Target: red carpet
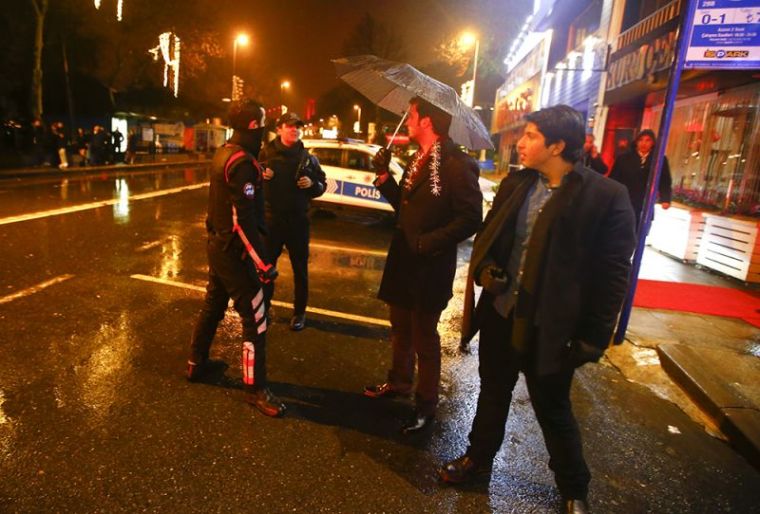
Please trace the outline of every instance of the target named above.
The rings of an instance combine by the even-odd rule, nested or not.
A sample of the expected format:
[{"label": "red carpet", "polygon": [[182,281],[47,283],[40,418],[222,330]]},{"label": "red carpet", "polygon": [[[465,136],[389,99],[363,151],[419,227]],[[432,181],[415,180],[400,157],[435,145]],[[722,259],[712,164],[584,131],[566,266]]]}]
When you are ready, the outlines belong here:
[{"label": "red carpet", "polygon": [[718,316],[739,318],[755,326],[760,328],[760,295],[727,288],[694,284],[646,280],[638,280],[634,302],[634,306],[647,308],[671,310]]}]

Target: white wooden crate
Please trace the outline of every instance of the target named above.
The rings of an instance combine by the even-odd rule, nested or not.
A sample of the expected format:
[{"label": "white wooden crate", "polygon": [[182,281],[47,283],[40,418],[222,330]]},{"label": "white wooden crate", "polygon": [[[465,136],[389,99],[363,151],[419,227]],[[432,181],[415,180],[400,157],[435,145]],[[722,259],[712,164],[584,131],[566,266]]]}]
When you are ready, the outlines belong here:
[{"label": "white wooden crate", "polygon": [[704,224],[703,211],[695,210],[685,206],[673,205],[665,211],[658,203],[655,207],[655,216],[646,242],[655,249],[686,262],[696,262],[700,244],[703,236]]},{"label": "white wooden crate", "polygon": [[704,213],[705,222],[703,235],[698,254],[697,263],[701,265],[718,271],[746,282],[760,283],[760,242],[758,238],[758,221],[734,218]]}]

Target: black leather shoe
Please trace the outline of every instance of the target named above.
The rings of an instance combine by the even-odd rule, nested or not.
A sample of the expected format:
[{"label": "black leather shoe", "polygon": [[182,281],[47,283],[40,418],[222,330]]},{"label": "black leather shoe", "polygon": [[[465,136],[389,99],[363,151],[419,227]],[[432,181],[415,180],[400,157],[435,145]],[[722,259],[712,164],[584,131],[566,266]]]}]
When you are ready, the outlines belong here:
[{"label": "black leather shoe", "polygon": [[491,471],[491,467],[477,464],[466,454],[442,466],[438,472],[440,477],[444,482],[452,484],[459,484],[470,483],[490,478]]},{"label": "black leather shoe", "polygon": [[264,415],[272,417],[279,417],[283,415],[287,407],[267,388],[259,388],[246,394],[246,402],[254,406]]},{"label": "black leather shoe", "polygon": [[561,512],[564,514],[587,514],[590,512],[588,506],[587,501],[582,499],[563,499],[562,510]]},{"label": "black leather shoe", "polygon": [[189,382],[196,382],[201,380],[209,375],[212,369],[211,362],[209,359],[205,359],[198,362],[188,361],[186,371],[186,377]]},{"label": "black leather shoe", "polygon": [[365,386],[363,394],[368,397],[373,398],[392,398],[400,396],[404,396],[408,394],[408,393],[401,392],[394,390],[390,384],[386,382],[378,385],[371,385]]},{"label": "black leather shoe", "polygon": [[292,317],[290,323],[290,329],[294,331],[302,331],[305,327],[305,314],[297,314]]},{"label": "black leather shoe", "polygon": [[410,435],[419,433],[429,428],[431,428],[435,420],[435,415],[424,415],[416,412],[404,425],[401,430],[403,435]]},{"label": "black leather shoe", "polygon": [[186,377],[189,382],[200,382],[212,375],[222,375],[225,371],[227,367],[226,363],[223,361],[209,359],[205,359],[197,363],[192,361],[188,361],[186,371]]}]

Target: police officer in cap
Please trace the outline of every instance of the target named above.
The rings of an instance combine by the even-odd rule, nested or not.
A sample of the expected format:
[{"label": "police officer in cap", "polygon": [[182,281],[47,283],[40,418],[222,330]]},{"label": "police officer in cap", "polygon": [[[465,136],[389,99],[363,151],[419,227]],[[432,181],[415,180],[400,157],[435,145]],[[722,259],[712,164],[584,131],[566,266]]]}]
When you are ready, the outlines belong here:
[{"label": "police officer in cap", "polygon": [[[294,310],[290,325],[291,330],[300,331],[305,327],[305,314],[308,297],[308,266],[310,227],[308,213],[310,200],[323,194],[325,190],[326,178],[316,157],[309,154],[300,139],[300,132],[303,122],[294,112],[288,112],[280,116],[276,123],[277,137],[266,145],[261,152],[261,163],[265,166],[264,179],[268,233],[267,246],[271,254],[272,262],[276,265],[284,245],[287,249],[294,275]],[[267,287],[268,299],[272,298],[275,288],[270,283]]]},{"label": "police officer in cap", "polygon": [[276,276],[275,268],[261,260],[263,253],[262,236],[264,232],[263,207],[262,169],[257,160],[264,131],[265,111],[258,102],[246,101],[231,105],[230,124],[234,131],[228,142],[216,151],[213,159],[206,224],[208,233],[207,249],[209,272],[206,296],[193,333],[187,371],[188,380],[197,381],[210,371],[209,350],[219,322],[223,319],[230,297],[241,319],[243,336],[242,354],[243,378],[247,401],[265,415],[276,417],[284,414],[285,406],[267,387],[266,368],[266,340],[267,318],[262,284],[272,281]]}]

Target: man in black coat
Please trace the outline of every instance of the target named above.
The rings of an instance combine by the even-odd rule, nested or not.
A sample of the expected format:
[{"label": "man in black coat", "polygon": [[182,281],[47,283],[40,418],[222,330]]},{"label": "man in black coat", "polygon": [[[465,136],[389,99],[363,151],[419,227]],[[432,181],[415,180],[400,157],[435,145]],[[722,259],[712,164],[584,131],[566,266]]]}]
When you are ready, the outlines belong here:
[{"label": "man in black coat", "polygon": [[462,152],[447,136],[452,117],[421,98],[413,98],[406,123],[409,135],[420,147],[407,167],[399,183],[387,172],[391,153],[382,148],[374,157],[373,165],[378,176],[374,184],[394,208],[397,222],[390,246],[378,296],[390,305],[391,336],[393,351],[393,362],[385,383],[365,387],[365,395],[374,398],[410,393],[413,385],[415,356],[419,374],[415,400],[415,412],[403,428],[404,433],[414,433],[432,424],[437,406],[441,363],[440,337],[436,329],[440,316],[452,295],[452,285],[456,269],[457,245],[475,233],[482,219],[482,196],[478,182],[479,170],[474,160]]},{"label": "man in black coat", "polygon": [[583,155],[582,160],[585,167],[590,168],[603,175],[607,174],[608,168],[601,158],[598,149],[594,143],[595,137],[593,134],[589,133],[585,135],[585,140],[583,148]]},{"label": "man in black coat", "polygon": [[[310,227],[308,213],[310,200],[323,194],[326,187],[326,177],[316,157],[309,154],[300,139],[300,132],[303,122],[294,112],[286,112],[276,121],[277,137],[263,147],[260,157],[262,164],[266,166],[264,173],[264,191],[268,232],[267,245],[272,261],[276,265],[284,246],[287,247],[294,278],[294,310],[289,327],[296,332],[305,328],[305,315],[308,298],[308,268]],[[274,282],[267,285],[267,296],[270,301],[274,294]]]},{"label": "man in black coat", "polygon": [[[568,106],[560,105],[531,113],[517,148],[524,168],[507,176],[501,183],[496,198],[473,247],[466,294],[462,344],[466,344],[480,330],[479,363],[481,389],[466,454],[440,468],[440,477],[448,483],[462,483],[489,475],[493,459],[503,441],[512,392],[521,371],[525,376],[532,404],[550,455],[550,466],[563,499],[563,512],[586,512],[586,499],[590,474],[583,455],[579,429],[571,410],[570,389],[575,367],[598,360],[609,343],[627,287],[631,257],[635,243],[633,212],[625,188],[578,163],[581,155],[584,123],[582,115]],[[484,288],[474,313],[473,280]]]},{"label": "man in black coat", "polygon": [[[620,183],[627,188],[634,211],[637,227],[640,222],[644,203],[647,193],[646,189],[649,175],[652,171],[653,151],[656,140],[654,132],[648,128],[640,132],[634,142],[634,149],[622,155],[616,159],[608,177]],[[668,209],[670,205],[672,192],[672,180],[667,157],[664,157],[662,169],[658,186],[658,195],[663,209]]]}]

